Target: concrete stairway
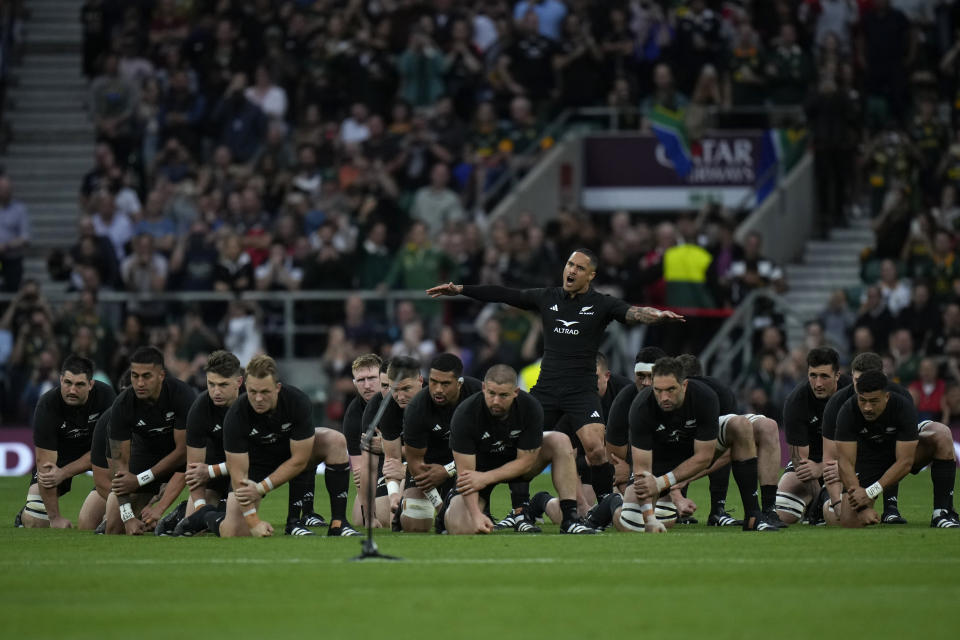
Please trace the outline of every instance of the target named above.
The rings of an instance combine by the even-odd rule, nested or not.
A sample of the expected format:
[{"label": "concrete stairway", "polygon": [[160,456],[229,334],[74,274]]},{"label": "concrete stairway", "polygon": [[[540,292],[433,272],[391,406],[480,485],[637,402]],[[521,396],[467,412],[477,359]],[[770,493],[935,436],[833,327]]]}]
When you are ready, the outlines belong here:
[{"label": "concrete stairway", "polygon": [[[824,308],[832,292],[838,289],[854,286],[860,284],[860,254],[863,248],[874,246],[874,234],[867,219],[853,221],[850,228],[833,230],[828,240],[808,240],[801,263],[787,265],[786,272],[789,289],[785,296],[791,307],[803,321],[815,318]],[[788,345],[793,346],[801,344],[803,339],[803,328],[791,326],[788,331]]]},{"label": "concrete stairway", "polygon": [[33,249],[25,264],[25,277],[37,277],[47,285],[45,261],[50,249],[69,247],[75,236],[79,187],[84,173],[93,165],[94,133],[85,108],[87,100],[87,84],[81,73],[82,32],[79,17],[82,0],[31,0],[25,4],[32,14],[24,24],[25,53],[22,62],[13,68],[7,95],[6,115],[13,132],[13,141],[0,159],[11,178],[15,198],[24,201],[29,209],[33,238]]}]

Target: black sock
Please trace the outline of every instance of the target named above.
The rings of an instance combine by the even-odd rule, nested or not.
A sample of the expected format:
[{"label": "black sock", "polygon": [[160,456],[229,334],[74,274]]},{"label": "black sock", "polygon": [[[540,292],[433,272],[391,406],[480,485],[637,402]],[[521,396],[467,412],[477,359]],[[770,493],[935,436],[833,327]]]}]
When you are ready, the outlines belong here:
[{"label": "black sock", "polygon": [[757,458],[755,457],[750,459],[741,461],[733,461],[731,465],[734,479],[738,486],[743,504],[745,516],[760,510],[757,498],[758,469],[757,464]]},{"label": "black sock", "polygon": [[347,501],[349,490],[349,463],[343,463],[341,464],[327,464],[324,478],[326,488],[330,498],[331,514],[331,520],[335,520],[346,521],[346,515]]},{"label": "black sock", "polygon": [[591,466],[592,485],[598,501],[613,491],[613,484],[614,468],[612,464],[605,461],[602,465]]},{"label": "black sock", "polygon": [[898,483],[884,489],[883,494],[883,507],[884,511],[898,511],[898,501],[899,485]]},{"label": "black sock", "polygon": [[543,517],[547,504],[553,497],[552,495],[544,491],[534,495],[529,504],[528,513],[534,519]]},{"label": "black sock", "polygon": [[582,453],[578,453],[575,459],[576,463],[576,470],[581,483],[585,485],[593,485],[592,468],[587,461],[585,457]]},{"label": "black sock", "polygon": [[933,505],[934,509],[953,510],[953,492],[956,474],[956,463],[952,460],[934,459],[930,465],[931,478],[933,486]]},{"label": "black sock", "polygon": [[725,512],[725,503],[728,491],[730,476],[730,465],[728,464],[716,470],[709,475],[709,488],[711,503],[711,513]]},{"label": "black sock", "polygon": [[512,506],[515,511],[521,508],[528,503],[530,499],[529,490],[529,482],[522,481],[510,482],[509,487],[511,495],[511,500]]},{"label": "black sock", "polygon": [[308,466],[308,468],[295,477],[289,482],[288,507],[287,523],[299,521],[301,517],[301,513],[307,511],[304,507],[309,495],[309,500],[312,512],[313,493],[315,486],[315,469]]},{"label": "black sock", "polygon": [[776,501],[777,485],[760,485],[761,499],[761,505],[763,510],[771,510],[774,508]]},{"label": "black sock", "polygon": [[225,512],[215,511],[210,511],[204,515],[204,521],[206,526],[209,531],[219,537],[220,533],[219,529],[221,524],[225,517]]},{"label": "black sock", "polygon": [[560,499],[560,507],[562,514],[562,518],[563,524],[577,519],[577,501],[574,499]]},{"label": "black sock", "polygon": [[620,508],[624,502],[621,494],[611,493],[604,498],[593,511],[590,517],[590,522],[594,527],[603,528],[607,527],[612,522],[616,509]]}]

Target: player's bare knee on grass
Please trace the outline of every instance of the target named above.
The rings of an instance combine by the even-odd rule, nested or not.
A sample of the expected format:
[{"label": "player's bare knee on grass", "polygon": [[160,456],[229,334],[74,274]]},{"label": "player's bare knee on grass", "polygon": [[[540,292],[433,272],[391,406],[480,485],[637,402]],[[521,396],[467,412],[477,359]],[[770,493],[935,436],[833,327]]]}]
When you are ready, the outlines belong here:
[{"label": "player's bare knee on grass", "polygon": [[77,522],[78,529],[85,530],[94,530],[101,522],[105,513],[106,505],[106,500],[101,496],[97,490],[91,490],[87,496],[81,508]]},{"label": "player's bare knee on grass", "polygon": [[783,475],[778,485],[776,499],[776,513],[785,524],[793,524],[801,520],[806,510],[813,500],[814,496],[808,483],[799,480],[794,472],[790,472]]},{"label": "player's bare knee on grass", "polygon": [[21,516],[21,520],[24,528],[49,528],[50,524],[48,514],[39,492],[39,485],[35,483],[29,487],[25,505]]}]

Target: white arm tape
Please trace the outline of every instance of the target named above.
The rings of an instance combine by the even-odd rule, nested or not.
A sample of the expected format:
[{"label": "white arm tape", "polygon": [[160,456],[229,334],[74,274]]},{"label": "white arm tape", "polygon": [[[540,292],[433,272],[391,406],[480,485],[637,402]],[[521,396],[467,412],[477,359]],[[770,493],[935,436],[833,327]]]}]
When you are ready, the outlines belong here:
[{"label": "white arm tape", "polygon": [[131,506],[128,502],[124,504],[121,504],[119,508],[122,522],[126,523],[128,521],[135,518],[135,516]]},{"label": "white arm tape", "polygon": [[425,492],[426,497],[430,502],[434,508],[438,509],[443,505],[443,500],[440,495],[437,489],[433,488]]},{"label": "white arm tape", "polygon": [[656,484],[658,492],[661,492],[676,484],[676,479],[674,473],[671,471],[664,475],[656,477]]},{"label": "white arm tape", "polygon": [[655,513],[655,509],[651,503],[645,503],[640,506],[640,509],[643,515],[644,521],[647,524],[657,523],[657,519]]},{"label": "white arm tape", "polygon": [[139,486],[142,487],[154,481],[154,475],[151,469],[149,469],[137,475],[137,478]]},{"label": "white arm tape", "polygon": [[450,462],[443,466],[448,474],[448,476],[452,477],[457,474],[456,467],[456,462]]},{"label": "white arm tape", "polygon": [[869,498],[874,499],[883,492],[883,488],[878,481],[871,485],[864,490]]},{"label": "white arm tape", "polygon": [[400,486],[398,482],[394,480],[387,480],[387,487],[388,495],[392,496],[400,493]]},{"label": "white arm tape", "polygon": [[194,501],[194,506],[195,510],[199,509],[207,504],[205,499],[201,498]]}]

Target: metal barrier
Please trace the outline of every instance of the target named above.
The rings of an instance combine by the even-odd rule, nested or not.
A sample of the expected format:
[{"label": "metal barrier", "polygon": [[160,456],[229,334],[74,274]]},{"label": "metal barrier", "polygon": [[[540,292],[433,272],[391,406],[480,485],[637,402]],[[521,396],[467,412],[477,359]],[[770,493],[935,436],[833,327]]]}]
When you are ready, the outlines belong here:
[{"label": "metal barrier", "polygon": [[757,303],[761,301],[768,301],[776,312],[783,316],[788,326],[803,326],[803,320],[792,310],[786,299],[767,289],[759,289],[750,293],[720,328],[700,354],[700,358],[705,370],[710,372],[711,376],[724,380],[729,380],[733,389],[740,390],[750,372],[749,369],[754,357],[753,343],[755,331],[754,323]]}]

